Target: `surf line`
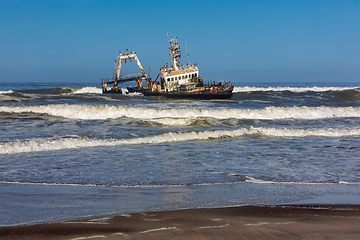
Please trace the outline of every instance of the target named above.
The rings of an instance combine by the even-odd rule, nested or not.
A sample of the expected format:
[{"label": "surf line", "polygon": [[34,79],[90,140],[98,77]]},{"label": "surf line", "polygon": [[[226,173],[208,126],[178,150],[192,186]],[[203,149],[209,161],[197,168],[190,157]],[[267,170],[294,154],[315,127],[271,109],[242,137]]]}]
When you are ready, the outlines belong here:
[{"label": "surf line", "polygon": [[250,136],[256,136],[293,138],[314,137],[335,137],[360,136],[360,128],[350,129],[289,129],[285,128],[281,129],[273,128],[265,128],[261,127],[257,128],[251,127],[249,128],[243,128],[235,130],[221,130],[193,132],[168,132],[158,135],[138,138],[126,139],[96,139],[72,137],[63,137],[55,139],[34,139],[1,143],[0,146],[0,154],[10,154],[31,152],[50,151],[94,147],[109,147],[123,145],[158,144],[177,142],[200,141],[206,141],[214,139],[243,137]]},{"label": "surf line", "polygon": [[22,106],[15,107],[3,106],[0,107],[0,112],[12,113],[16,114],[21,113],[30,113],[45,114],[53,116],[71,119],[97,120],[125,118],[142,119],[146,120],[153,119],[162,119],[166,118],[171,119],[207,118],[222,119],[265,119],[269,120],[284,119],[300,119],[304,120],[334,118],[360,117],[360,107],[309,107],[305,106],[299,107],[267,107],[263,109],[225,109],[221,108],[211,109],[160,109],[141,107],[133,107],[117,106],[101,105],[97,106],[89,105],[75,105],[59,104],[56,105]]},{"label": "surf line", "polygon": [[130,189],[132,188],[136,189],[137,188],[176,188],[193,187],[216,186],[220,186],[242,184],[270,185],[360,185],[360,182],[346,182],[342,181],[336,182],[291,182],[271,181],[261,180],[246,176],[249,180],[242,181],[226,182],[208,183],[186,184],[162,185],[120,185],[108,184],[110,185],[104,184],[89,184],[83,183],[85,184],[71,183],[52,183],[30,182],[8,181],[0,181],[0,184],[26,185],[40,186],[77,187],[95,187],[118,188],[126,188]]},{"label": "surf line", "polygon": [[233,93],[244,92],[280,92],[287,91],[300,93],[301,92],[318,92],[337,91],[342,91],[355,90],[360,88],[360,86],[350,87],[316,87],[318,86],[310,87],[255,87],[245,86],[243,87],[235,87]]}]

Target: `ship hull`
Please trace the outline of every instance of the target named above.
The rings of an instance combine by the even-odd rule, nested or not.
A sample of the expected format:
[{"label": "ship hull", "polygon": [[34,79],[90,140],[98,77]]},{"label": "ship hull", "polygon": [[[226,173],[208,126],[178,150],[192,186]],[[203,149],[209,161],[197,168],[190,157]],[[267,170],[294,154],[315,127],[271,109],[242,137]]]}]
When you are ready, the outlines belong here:
[{"label": "ship hull", "polygon": [[103,89],[102,92],[104,94],[122,94],[122,92],[121,88],[117,89],[113,89],[107,90]]},{"label": "ship hull", "polygon": [[176,92],[172,93],[160,92],[154,92],[147,90],[143,90],[142,93],[146,96],[162,96],[167,98],[186,99],[230,99],[232,95],[232,89],[231,91],[227,91],[215,93],[206,92],[198,93],[182,93]]}]

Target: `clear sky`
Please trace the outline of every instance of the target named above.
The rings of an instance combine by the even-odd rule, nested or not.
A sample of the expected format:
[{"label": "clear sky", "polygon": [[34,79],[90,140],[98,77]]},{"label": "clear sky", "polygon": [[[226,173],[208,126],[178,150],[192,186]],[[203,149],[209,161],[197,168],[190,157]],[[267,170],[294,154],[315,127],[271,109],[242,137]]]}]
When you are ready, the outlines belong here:
[{"label": "clear sky", "polygon": [[[95,82],[104,77],[112,77],[114,61],[119,51],[135,51],[145,69],[151,68],[151,76],[155,78],[161,66],[170,61],[167,34],[177,36],[183,51],[181,63],[187,64],[185,43],[187,43],[191,63],[197,63],[203,79],[229,80],[242,83],[263,82],[360,82],[360,0],[272,0],[205,1],[109,0],[0,0],[0,82],[13,81],[49,82]],[[133,71],[134,65],[125,66],[126,71]]]}]

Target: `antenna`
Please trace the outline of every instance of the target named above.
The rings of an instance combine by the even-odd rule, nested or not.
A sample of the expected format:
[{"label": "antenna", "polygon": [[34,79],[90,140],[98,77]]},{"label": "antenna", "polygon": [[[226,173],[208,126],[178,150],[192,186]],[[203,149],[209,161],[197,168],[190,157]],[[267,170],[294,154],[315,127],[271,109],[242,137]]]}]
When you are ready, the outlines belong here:
[{"label": "antenna", "polygon": [[187,64],[189,67],[189,56],[187,47],[187,43],[185,43],[186,50],[188,63]]}]

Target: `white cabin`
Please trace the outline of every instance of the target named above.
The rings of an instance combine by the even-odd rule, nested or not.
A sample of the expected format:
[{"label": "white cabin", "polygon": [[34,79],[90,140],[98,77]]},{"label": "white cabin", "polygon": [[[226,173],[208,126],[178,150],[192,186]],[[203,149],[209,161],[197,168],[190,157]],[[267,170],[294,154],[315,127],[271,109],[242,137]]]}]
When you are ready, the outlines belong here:
[{"label": "white cabin", "polygon": [[172,92],[177,90],[181,85],[185,85],[190,83],[194,83],[198,82],[199,76],[199,71],[197,67],[189,64],[187,68],[180,67],[179,60],[181,55],[180,48],[178,44],[177,39],[173,39],[172,36],[169,40],[170,44],[169,48],[171,53],[172,61],[172,67],[165,66],[160,69],[160,77],[161,89],[163,89],[167,92]]}]

